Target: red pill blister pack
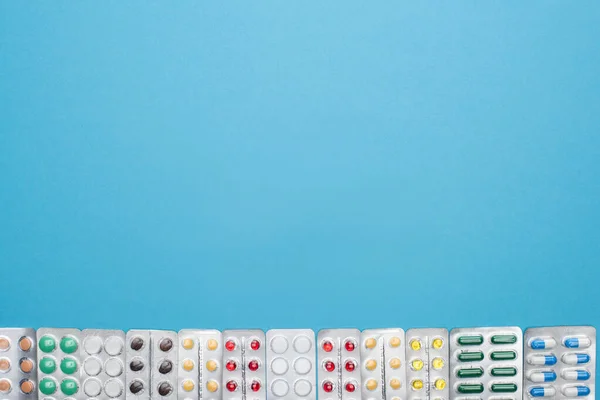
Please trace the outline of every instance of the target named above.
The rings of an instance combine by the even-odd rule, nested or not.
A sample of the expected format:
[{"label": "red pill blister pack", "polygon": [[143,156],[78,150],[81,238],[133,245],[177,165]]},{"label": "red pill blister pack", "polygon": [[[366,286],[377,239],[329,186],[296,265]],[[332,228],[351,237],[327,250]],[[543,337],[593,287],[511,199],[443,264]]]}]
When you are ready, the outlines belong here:
[{"label": "red pill blister pack", "polygon": [[223,360],[224,365],[222,382],[224,387],[223,394],[223,400],[242,400],[250,398],[254,400],[266,400],[266,395],[265,382],[266,378],[265,371],[266,356],[265,347],[265,333],[261,330],[229,330],[223,331],[223,337],[225,342],[225,346]]},{"label": "red pill blister pack", "polygon": [[326,329],[319,331],[317,341],[318,348],[317,353],[318,375],[318,398],[326,400],[352,400],[361,398],[361,388],[360,349],[359,345],[361,338],[359,329]]}]

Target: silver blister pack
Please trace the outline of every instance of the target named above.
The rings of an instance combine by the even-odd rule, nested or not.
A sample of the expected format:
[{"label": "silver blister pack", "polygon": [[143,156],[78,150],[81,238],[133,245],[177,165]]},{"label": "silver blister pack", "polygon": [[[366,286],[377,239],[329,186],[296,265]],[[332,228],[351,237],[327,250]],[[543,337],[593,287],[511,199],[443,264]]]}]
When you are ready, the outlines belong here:
[{"label": "silver blister pack", "polygon": [[81,345],[80,355],[82,362],[81,377],[83,389],[83,398],[103,400],[116,399],[125,400],[125,333],[120,330],[107,330],[85,329],[81,331]]},{"label": "silver blister pack", "polygon": [[266,349],[267,367],[267,399],[298,400],[315,400],[317,395],[316,384],[316,359],[314,330],[309,329],[273,329],[266,333],[267,345]]},{"label": "silver blister pack", "polygon": [[203,330],[185,329],[178,332],[179,342],[178,350],[179,354],[178,383],[178,398],[182,400],[221,400],[223,392],[221,383],[223,370],[222,360],[223,356],[223,343],[221,331],[215,330]]},{"label": "silver blister pack", "polygon": [[422,399],[431,400],[449,398],[449,372],[450,368],[449,359],[449,351],[448,330],[444,328],[424,328],[422,329],[409,329],[406,333],[406,361],[407,399],[412,400]]},{"label": "silver blister pack", "polygon": [[596,329],[591,326],[558,326],[550,327],[529,328],[525,331],[524,340],[525,353],[524,360],[524,382],[523,395],[530,398],[543,397],[559,400],[572,398],[595,399],[596,351]]},{"label": "silver blister pack", "polygon": [[223,382],[224,388],[223,395],[223,399],[230,400],[266,400],[266,377],[265,370],[266,366],[265,333],[261,330],[227,330],[223,332],[223,338],[225,342],[225,346],[223,362],[225,367],[223,371]]},{"label": "silver blister pack", "polygon": [[162,330],[132,330],[127,332],[126,339],[126,361],[127,365],[126,374],[126,399],[149,400],[172,400],[177,399],[177,368],[178,354],[176,345],[178,341],[177,332]]},{"label": "silver blister pack", "polygon": [[37,386],[37,376],[36,333],[34,329],[30,328],[0,328],[0,399],[5,400],[24,400],[28,399],[35,400],[38,398]]},{"label": "silver blister pack", "polygon": [[523,350],[522,333],[520,327],[481,327],[479,328],[455,328],[450,333],[450,364],[452,376],[452,387],[450,391],[450,399],[473,399],[471,398],[518,400],[522,400],[523,362],[522,354]]},{"label": "silver blister pack", "polygon": [[405,331],[400,328],[391,328],[389,329],[370,329],[362,331],[360,344],[361,366],[360,370],[362,379],[362,400],[378,400],[405,399],[406,391],[405,354]]},{"label": "silver blister pack", "polygon": [[361,398],[361,353],[359,346],[361,335],[359,329],[327,329],[319,331],[317,341],[318,385],[318,397],[322,399],[329,399],[348,400]]},{"label": "silver blister pack", "polygon": [[80,377],[81,367],[80,349],[81,345],[79,329],[63,328],[41,328],[37,330],[38,345],[37,349],[38,369],[38,395],[40,399],[52,399],[59,400],[68,398],[78,400],[83,399]]}]

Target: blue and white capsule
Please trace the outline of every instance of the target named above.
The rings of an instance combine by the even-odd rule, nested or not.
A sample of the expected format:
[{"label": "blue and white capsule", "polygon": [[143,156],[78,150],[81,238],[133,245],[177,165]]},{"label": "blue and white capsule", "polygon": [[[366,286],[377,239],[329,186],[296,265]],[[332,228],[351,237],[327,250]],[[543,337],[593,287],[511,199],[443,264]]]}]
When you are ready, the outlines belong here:
[{"label": "blue and white capsule", "polygon": [[553,371],[536,371],[531,373],[528,377],[531,382],[538,383],[549,382],[553,382],[556,380],[557,376],[555,372]]},{"label": "blue and white capsule", "polygon": [[587,396],[591,393],[589,387],[585,386],[567,386],[562,389],[562,392],[565,396],[570,397],[576,397]]},{"label": "blue and white capsule", "polygon": [[547,355],[537,354],[532,354],[534,355],[530,355],[527,359],[527,362],[532,365],[555,365],[557,361],[557,357],[551,354]]},{"label": "blue and white capsule", "polygon": [[547,338],[534,338],[530,340],[529,345],[532,349],[536,350],[547,349],[551,349],[555,347],[556,346],[556,342],[553,338],[549,337]]},{"label": "blue and white capsule", "polygon": [[584,381],[589,379],[591,375],[590,374],[587,370],[564,370],[561,372],[561,376],[566,380],[575,381]]},{"label": "blue and white capsule", "polygon": [[570,348],[578,348],[580,349],[589,347],[591,345],[591,341],[588,337],[582,336],[584,337],[567,337],[563,339],[563,343],[565,347]]},{"label": "blue and white capsule", "polygon": [[588,354],[584,353],[567,353],[562,355],[561,360],[566,364],[571,365],[575,365],[586,364],[590,361],[590,357]]},{"label": "blue and white capsule", "polygon": [[540,386],[536,387],[532,387],[529,391],[529,394],[533,397],[554,397],[556,393],[556,391],[554,387],[545,387]]}]

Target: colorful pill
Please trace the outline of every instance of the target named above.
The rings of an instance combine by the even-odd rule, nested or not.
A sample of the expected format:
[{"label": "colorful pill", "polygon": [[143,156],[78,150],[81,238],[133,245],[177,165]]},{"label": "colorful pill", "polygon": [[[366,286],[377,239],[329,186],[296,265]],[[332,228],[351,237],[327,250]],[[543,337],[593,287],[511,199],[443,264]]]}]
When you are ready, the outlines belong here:
[{"label": "colorful pill", "polygon": [[561,376],[566,380],[588,380],[590,377],[590,373],[586,370],[564,370],[561,372]]},{"label": "colorful pill", "polygon": [[512,351],[499,351],[495,352],[492,352],[490,356],[491,359],[495,361],[512,360],[516,359],[517,355],[516,352]]},{"label": "colorful pill", "polygon": [[585,364],[589,362],[590,361],[590,357],[588,354],[584,353],[567,353],[569,354],[564,354],[561,358],[561,359],[565,364],[572,365]]},{"label": "colorful pill", "polygon": [[554,396],[556,392],[554,388],[552,387],[532,387],[529,392],[532,397],[552,397]]},{"label": "colorful pill", "polygon": [[475,394],[482,393],[484,389],[483,385],[481,384],[462,384],[458,385],[457,390],[459,393],[468,394]]},{"label": "colorful pill", "polygon": [[516,368],[512,367],[500,367],[496,368],[492,368],[490,374],[493,376],[514,376],[518,373],[517,372]]},{"label": "colorful pill", "polygon": [[568,397],[573,397],[586,396],[590,394],[590,389],[586,386],[569,386],[563,388],[562,391],[563,394]]},{"label": "colorful pill", "polygon": [[570,348],[586,348],[590,346],[591,342],[589,338],[587,337],[579,337],[581,338],[573,337],[569,337],[564,339],[563,343],[565,347]]},{"label": "colorful pill", "polygon": [[484,359],[484,356],[482,352],[463,352],[459,354],[458,355],[458,360],[462,362],[471,362],[480,361]]},{"label": "colorful pill", "polygon": [[491,390],[492,392],[501,393],[513,393],[517,391],[517,385],[513,383],[505,383],[501,384],[492,384],[491,386]]},{"label": "colorful pill", "polygon": [[555,365],[557,361],[556,357],[553,355],[542,355],[536,354],[534,355],[530,355],[527,360],[528,363],[532,365]]},{"label": "colorful pill", "polygon": [[483,342],[483,336],[479,335],[476,335],[472,336],[462,336],[458,338],[458,344],[465,346],[474,345],[481,345]]},{"label": "colorful pill", "polygon": [[466,368],[462,369],[457,370],[457,377],[460,378],[473,378],[480,377],[483,375],[483,371],[484,372],[482,368]]},{"label": "colorful pill", "polygon": [[514,335],[496,335],[492,336],[491,341],[494,344],[512,344],[516,343],[517,339],[518,338]]},{"label": "colorful pill", "polygon": [[531,348],[536,350],[543,349],[550,349],[555,347],[556,345],[556,341],[552,338],[535,338],[531,340],[529,344]]},{"label": "colorful pill", "polygon": [[556,379],[556,373],[553,371],[541,371],[539,372],[535,372],[531,373],[528,377],[530,381],[535,383],[550,382],[554,382]]}]

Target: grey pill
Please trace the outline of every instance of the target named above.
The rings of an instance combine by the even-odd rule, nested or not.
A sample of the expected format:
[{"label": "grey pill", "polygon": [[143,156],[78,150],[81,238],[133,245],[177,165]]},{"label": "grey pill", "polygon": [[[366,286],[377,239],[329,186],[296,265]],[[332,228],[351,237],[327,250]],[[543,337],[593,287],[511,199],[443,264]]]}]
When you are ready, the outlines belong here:
[{"label": "grey pill", "polygon": [[131,349],[138,351],[139,350],[143,348],[144,342],[143,338],[139,337],[134,337],[131,341],[130,345]]},{"label": "grey pill", "polygon": [[143,383],[142,382],[138,380],[135,380],[130,384],[129,388],[131,393],[136,394],[137,394],[143,391],[144,387]]},{"label": "grey pill", "polygon": [[166,360],[162,361],[159,367],[159,372],[162,374],[166,374],[171,372],[173,368],[173,363],[169,360]]},{"label": "grey pill", "polygon": [[171,393],[173,389],[171,385],[167,382],[162,382],[164,383],[159,384],[158,391],[161,396],[167,396]]}]

